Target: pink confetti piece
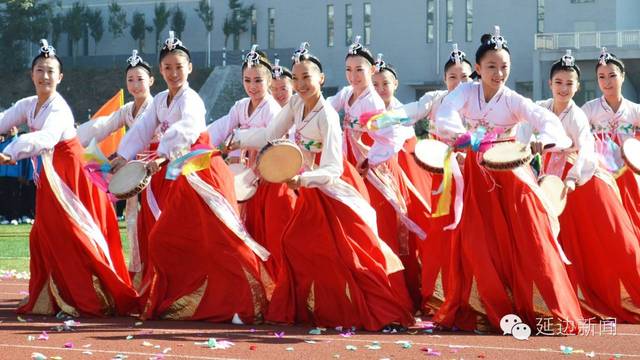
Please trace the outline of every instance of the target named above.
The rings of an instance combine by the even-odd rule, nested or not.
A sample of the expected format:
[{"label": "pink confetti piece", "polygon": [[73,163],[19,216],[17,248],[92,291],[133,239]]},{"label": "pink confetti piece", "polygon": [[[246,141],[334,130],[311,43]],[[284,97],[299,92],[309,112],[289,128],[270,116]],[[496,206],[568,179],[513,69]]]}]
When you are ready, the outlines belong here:
[{"label": "pink confetti piece", "polygon": [[277,338],[284,338],[285,334],[285,332],[283,331],[281,332],[274,332],[274,336]]},{"label": "pink confetti piece", "polygon": [[44,331],[38,336],[38,340],[42,340],[45,341],[49,339],[49,336],[46,331]]},{"label": "pink confetti piece", "polygon": [[74,348],[74,344],[71,342],[67,342],[62,346],[65,348]]},{"label": "pink confetti piece", "polygon": [[346,337],[350,337],[356,334],[351,332],[352,331],[348,331],[344,333],[339,334],[341,335],[339,336]]},{"label": "pink confetti piece", "polygon": [[420,349],[428,356],[441,356],[441,352],[437,351],[434,349],[425,347],[425,348]]}]

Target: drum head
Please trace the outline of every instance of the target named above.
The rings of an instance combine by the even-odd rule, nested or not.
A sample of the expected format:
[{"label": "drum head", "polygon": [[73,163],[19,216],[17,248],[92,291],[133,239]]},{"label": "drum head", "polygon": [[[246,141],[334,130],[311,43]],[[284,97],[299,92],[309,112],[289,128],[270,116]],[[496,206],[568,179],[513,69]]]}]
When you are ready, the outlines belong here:
[{"label": "drum head", "polygon": [[414,154],[419,164],[424,166],[429,171],[436,173],[444,173],[444,165],[446,153],[448,149],[448,145],[440,141],[432,139],[422,139],[416,144]]},{"label": "drum head", "polygon": [[268,145],[262,149],[259,155],[257,165],[257,169],[261,177],[268,182],[276,183],[280,183],[288,181],[298,174],[303,164],[303,160],[302,153],[296,145],[288,141],[281,141]]},{"label": "drum head", "polygon": [[551,211],[555,213],[552,215],[558,216],[562,213],[566,205],[567,198],[564,190],[565,186],[564,183],[560,177],[553,175],[545,175],[539,182],[540,187],[547,196],[548,201],[549,200],[552,207]]},{"label": "drum head", "polygon": [[[109,191],[117,197],[120,195],[126,194],[130,192],[143,182],[148,175],[144,162],[138,161],[131,161],[125,165],[116,173],[112,177],[108,187]],[[131,196],[135,195],[134,192]]]},{"label": "drum head", "polygon": [[638,174],[640,174],[640,140],[633,138],[629,138],[623,143],[622,150],[622,154],[626,164],[633,171]]},{"label": "drum head", "polygon": [[532,155],[530,147],[528,144],[523,144],[516,142],[504,142],[493,145],[490,149],[483,153],[483,165],[488,168],[494,170],[510,170],[525,164],[531,159]]},{"label": "drum head", "polygon": [[236,198],[238,202],[243,202],[248,200],[255,195],[257,190],[257,186],[256,181],[257,177],[251,168],[246,167],[244,164],[236,163],[229,165],[229,168],[234,175],[234,183]]}]

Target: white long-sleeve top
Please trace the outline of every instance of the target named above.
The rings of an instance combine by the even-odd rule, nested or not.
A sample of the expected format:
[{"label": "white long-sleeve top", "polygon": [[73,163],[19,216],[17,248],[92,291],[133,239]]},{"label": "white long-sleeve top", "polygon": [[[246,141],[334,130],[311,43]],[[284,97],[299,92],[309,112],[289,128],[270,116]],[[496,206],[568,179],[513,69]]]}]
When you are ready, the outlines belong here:
[{"label": "white long-sleeve top", "polygon": [[[401,128],[402,135],[404,136],[405,140],[412,138],[416,136],[413,126],[409,126],[406,124],[402,124],[406,126]],[[404,106],[397,98],[393,97],[386,109],[388,111],[394,110],[403,109]],[[415,124],[416,120],[415,121],[411,122]]]},{"label": "white long-sleeve top", "polygon": [[432,133],[435,129],[434,124],[435,116],[444,98],[448,94],[448,90],[436,90],[427,92],[421,96],[419,100],[407,104],[403,104],[401,108],[412,121],[404,125],[408,126],[413,126],[418,121],[425,119],[430,120],[429,129]]},{"label": "white long-sleeve top", "polygon": [[88,146],[91,140],[95,138],[96,142],[102,141],[112,133],[124,126],[131,128],[136,121],[142,118],[146,110],[153,100],[153,96],[149,96],[138,110],[137,114],[133,116],[134,105],[133,101],[125,104],[117,111],[108,116],[102,116],[84,123],[77,128],[77,134],[83,146]]},{"label": "white long-sleeve top", "polygon": [[[344,87],[335,95],[327,99],[327,100],[336,111],[344,110],[344,116],[343,123],[345,142],[349,136],[355,142],[359,142],[361,135],[368,130],[360,125],[358,119],[362,114],[382,112],[386,109],[384,102],[371,85],[349,106],[349,100],[353,93],[353,88],[349,86]],[[369,160],[369,164],[373,166],[377,165],[393,157],[402,147],[406,138],[400,125],[398,125],[375,131],[370,131],[369,134],[374,141],[373,145],[363,155]]]},{"label": "white long-sleeve top", "polygon": [[26,123],[31,132],[20,136],[13,142],[3,149],[3,153],[10,156],[14,160],[19,160],[36,156],[46,150],[52,149],[61,141],[70,140],[76,136],[73,115],[68,105],[61,95],[56,92],[42,104],[37,114],[35,113],[38,100],[37,96],[33,96],[22,99],[15,103],[12,107],[0,114],[0,133],[6,133],[12,126],[19,126]]},{"label": "white long-sleeve top", "polygon": [[617,112],[614,112],[603,97],[591,100],[583,105],[582,109],[590,122],[592,131],[597,134],[604,134],[608,135],[620,145],[627,139],[635,136],[636,132],[640,131],[640,105],[623,98],[622,102]]},{"label": "white long-sleeve top", "polygon": [[[571,140],[573,145],[569,148],[552,155],[552,162],[554,157],[564,157],[577,152],[577,157],[574,162],[572,167],[567,174],[566,178],[575,180],[579,186],[589,181],[596,171],[598,164],[598,159],[595,150],[595,139],[591,132],[589,121],[583,111],[572,101],[559,117],[563,127]],[[553,99],[535,102],[545,108],[552,111],[553,107]]]},{"label": "white long-sleeve top", "polygon": [[[317,187],[330,184],[339,179],[343,172],[342,135],[339,116],[330,104],[321,96],[312,110],[303,118],[304,102],[298,95],[294,95],[289,102],[268,125],[266,128],[259,128],[241,129],[236,131],[236,139],[240,141],[240,146],[259,149],[266,145],[269,141],[280,138],[288,133],[292,127],[295,132],[295,142],[303,153],[305,170],[300,176],[300,182],[302,187]],[[320,163],[316,166],[315,157],[320,152]]]},{"label": "white long-sleeve top", "polygon": [[536,104],[505,86],[496,93],[489,102],[485,102],[483,92],[482,83],[463,83],[445,97],[436,115],[435,123],[438,136],[447,140],[453,140],[468,130],[483,126],[489,131],[496,129],[505,130],[501,137],[509,137],[515,134],[516,125],[521,122],[528,122],[538,135],[538,139],[544,144],[556,144],[552,151],[567,149],[571,146],[571,140],[566,134],[558,117],[550,111]]},{"label": "white long-sleeve top", "polygon": [[156,133],[161,134],[157,151],[158,155],[173,159],[181,155],[191,147],[206,128],[205,115],[206,111],[203,101],[195,91],[186,84],[177,92],[171,103],[167,106],[168,89],[156,95],[142,118],[136,122],[123,138],[118,149],[118,154],[128,160],[132,160],[139,153],[153,140]]},{"label": "white long-sleeve top", "polygon": [[[244,129],[253,128],[265,128],[269,123],[280,112],[281,107],[271,95],[266,95],[259,105],[255,109],[249,116],[249,107],[251,99],[249,97],[239,100],[233,105],[228,114],[218,119],[209,125],[207,129],[209,133],[211,142],[215,146],[220,146],[236,128]],[[228,154],[231,156],[239,156],[241,151],[237,150]]]}]

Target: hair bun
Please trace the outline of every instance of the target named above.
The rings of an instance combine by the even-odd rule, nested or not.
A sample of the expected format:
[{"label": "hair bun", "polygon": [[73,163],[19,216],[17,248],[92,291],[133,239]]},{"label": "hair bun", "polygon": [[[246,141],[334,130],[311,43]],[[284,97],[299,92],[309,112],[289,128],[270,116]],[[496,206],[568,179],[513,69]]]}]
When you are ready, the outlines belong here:
[{"label": "hair bun", "polygon": [[483,34],[480,40],[481,44],[485,44],[487,43],[491,40],[492,36],[491,34]]}]

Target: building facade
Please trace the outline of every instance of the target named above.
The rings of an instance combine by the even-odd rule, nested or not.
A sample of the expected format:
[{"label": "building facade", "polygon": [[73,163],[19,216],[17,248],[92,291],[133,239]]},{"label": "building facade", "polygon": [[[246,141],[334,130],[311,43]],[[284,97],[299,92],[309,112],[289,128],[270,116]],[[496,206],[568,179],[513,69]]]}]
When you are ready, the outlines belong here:
[{"label": "building facade", "polygon": [[[292,50],[303,41],[309,41],[313,52],[322,60],[327,75],[326,92],[332,93],[345,84],[344,59],[347,47],[355,35],[361,35],[363,43],[375,53],[383,53],[386,61],[398,68],[400,86],[396,96],[402,101],[411,101],[427,90],[443,88],[443,68],[454,42],[466,53],[472,63],[482,34],[493,31],[494,25],[500,25],[512,53],[512,68],[508,86],[527,96],[537,99],[549,96],[547,81],[550,64],[564,54],[566,48],[571,48],[583,70],[584,80],[577,102],[599,95],[593,71],[601,44],[627,62],[628,71],[624,91],[627,98],[638,101],[640,78],[640,1],[631,0],[342,0],[241,0],[243,5],[254,6],[245,31],[238,38],[238,51],[226,50],[227,63],[240,62],[241,49],[248,49],[254,41],[273,57],[277,52],[286,64]],[[101,9],[105,23],[105,34],[97,49],[92,40],[86,41],[81,52],[90,55],[84,62],[101,63],[96,59],[124,59],[137,44],[126,29],[122,37],[114,39],[107,29],[109,0],[84,0],[87,7]],[[166,1],[169,10],[179,6],[184,12],[187,20],[182,38],[194,53],[194,61],[201,62],[205,59],[209,37],[195,10],[198,0]],[[214,28],[210,37],[213,65],[222,64],[225,39],[222,27],[229,10],[227,0],[208,0],[214,11]],[[154,8],[161,1],[118,0],[130,19],[135,10],[144,13],[147,24],[153,26]],[[148,32],[143,53],[156,54],[155,31]],[[57,48],[64,55],[67,45],[63,39]],[[63,0],[63,10],[69,8],[74,1]],[[227,41],[227,49],[232,48],[234,41],[232,35]],[[162,32],[161,40],[167,36],[167,28]]]}]

